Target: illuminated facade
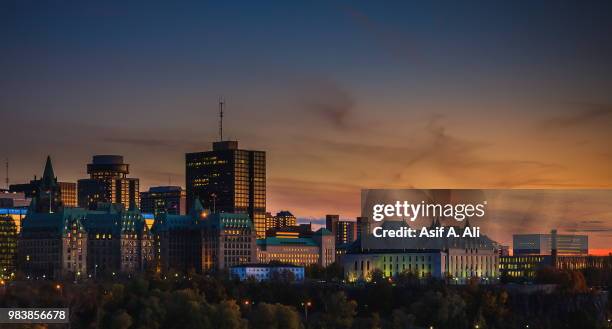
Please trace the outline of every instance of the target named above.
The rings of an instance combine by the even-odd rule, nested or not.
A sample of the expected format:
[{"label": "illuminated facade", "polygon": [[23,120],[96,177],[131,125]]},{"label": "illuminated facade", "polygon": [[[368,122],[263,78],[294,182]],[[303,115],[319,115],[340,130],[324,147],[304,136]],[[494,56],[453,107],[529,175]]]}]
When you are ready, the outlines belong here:
[{"label": "illuminated facade", "polygon": [[353,221],[342,221],[339,219],[339,215],[326,215],[326,229],[330,231],[335,237],[335,243],[338,245],[349,243],[351,243],[357,239],[358,234],[358,230],[357,223]]},{"label": "illuminated facade", "polygon": [[[555,229],[549,234],[517,234],[513,235],[513,255],[551,255],[553,249],[556,249],[557,254],[558,255],[588,255],[588,235],[579,235],[557,234]],[[556,248],[554,246],[556,242]]]},{"label": "illuminated facade", "polygon": [[251,221],[247,214],[214,213],[208,216],[201,222],[202,226],[202,236],[203,270],[216,270],[223,269],[238,265],[254,263],[257,261],[256,246],[256,234]]},{"label": "illuminated facade", "polygon": [[[345,254],[339,256],[339,260],[343,266],[348,280],[366,280],[373,270],[381,270],[384,276],[393,277],[405,271],[411,272],[420,277],[432,277],[448,279],[450,283],[463,284],[474,278],[478,278],[484,283],[493,283],[497,281],[499,276],[499,253],[496,243],[482,234],[480,237],[469,238],[453,237],[427,238],[414,238],[414,247],[409,249],[394,249],[374,250],[361,248],[361,240],[357,240],[348,247]],[[463,228],[453,227],[459,236],[466,230],[471,228],[467,220]],[[440,227],[439,221],[435,221],[430,228]],[[400,227],[406,224],[387,222]],[[361,263],[362,259],[365,263],[362,270]],[[355,261],[359,263],[355,271]]]},{"label": "illuminated facade", "polygon": [[77,198],[77,187],[76,183],[68,182],[58,182],[60,191],[60,196],[63,206],[68,207],[78,207]]},{"label": "illuminated facade", "polygon": [[421,278],[433,277],[436,278],[444,278],[446,273],[447,254],[445,252],[433,250],[429,251],[414,251],[381,250],[359,253],[349,253],[343,256],[342,261],[346,278],[348,282],[361,281],[369,281],[374,270],[380,270],[385,277],[393,277],[402,273],[411,273]]},{"label": "illuminated facade", "polygon": [[125,210],[121,204],[101,204],[96,211],[88,211],[84,223],[88,238],[87,270],[90,275],[97,276],[101,274],[124,273],[128,274],[142,271],[153,263],[153,236],[150,232],[139,210]]},{"label": "illuminated facade", "polygon": [[504,256],[500,258],[500,271],[501,275],[511,278],[523,278],[531,281],[536,276],[536,272],[544,267],[554,267],[561,270],[605,269],[612,270],[612,256],[559,256],[555,257],[551,255],[516,255],[512,256]]},{"label": "illuminated facade", "polygon": [[21,229],[21,224],[27,213],[27,209],[25,208],[0,208],[0,217],[7,217],[11,218],[16,226],[17,233],[19,233]]},{"label": "illuminated facade", "polygon": [[147,213],[158,214],[164,212],[176,215],[186,215],[186,191],[179,186],[160,186],[158,187],[152,187],[146,192],[141,192],[141,211]]},{"label": "illuminated facade", "polygon": [[164,213],[158,215],[152,229],[155,238],[154,247],[158,270],[163,272],[174,271],[185,273],[224,269],[232,266],[257,262],[255,250],[256,237],[251,220],[246,214],[216,213],[212,214],[204,209],[198,199],[187,216],[175,215]]},{"label": "illuminated facade", "polygon": [[64,208],[55,213],[39,212],[33,211],[32,206],[22,224],[22,228],[18,244],[18,265],[21,271],[30,278],[63,278],[76,279],[86,274],[87,248],[87,234],[83,225],[86,214],[86,210],[79,208]]},{"label": "illuminated facade", "polygon": [[297,220],[295,216],[291,212],[287,211],[279,211],[274,217],[270,213],[266,213],[266,232],[273,230],[283,229],[284,228],[297,226]]},{"label": "illuminated facade", "polygon": [[100,204],[100,208],[94,211],[81,208],[61,208],[58,212],[52,213],[34,211],[35,202],[33,202],[22,224],[22,228],[18,244],[18,265],[20,270],[30,278],[76,279],[108,273],[134,273],[142,270],[153,260],[152,245],[152,238],[138,210],[125,210],[121,204]]},{"label": "illuminated facade", "polygon": [[230,277],[243,281],[250,279],[253,279],[257,281],[268,281],[290,276],[295,281],[304,281],[305,277],[305,272],[304,267],[292,265],[279,265],[257,264],[250,264],[248,265],[244,265],[234,266],[230,268]]},{"label": "illuminated facade", "polygon": [[266,161],[265,152],[244,150],[238,149],[238,141],[222,141],[214,142],[212,151],[193,153],[186,153],[186,184],[188,209],[197,197],[206,208],[215,212],[236,213],[247,213],[252,220],[259,239],[265,237],[266,225]]},{"label": "illuminated facade", "polygon": [[78,205],[83,208],[95,210],[99,203],[117,203],[121,204],[127,209],[138,209],[140,205],[139,179],[135,178],[126,178],[129,173],[129,164],[123,163],[123,156],[113,155],[94,155],[92,163],[87,165],[87,171],[90,176],[90,179],[82,179],[78,181]]},{"label": "illuminated facade", "polygon": [[335,258],[335,245],[333,235],[327,229],[320,229],[316,232],[312,233],[312,237],[300,237],[298,233],[291,234],[288,232],[276,236],[257,240],[257,258],[259,263],[280,262],[286,264],[305,266],[313,264],[318,264],[325,267],[334,262]]},{"label": "illuminated facade", "polygon": [[0,279],[10,278],[15,272],[16,268],[17,246],[17,240],[18,234],[17,227],[14,220],[9,216],[0,215]]}]

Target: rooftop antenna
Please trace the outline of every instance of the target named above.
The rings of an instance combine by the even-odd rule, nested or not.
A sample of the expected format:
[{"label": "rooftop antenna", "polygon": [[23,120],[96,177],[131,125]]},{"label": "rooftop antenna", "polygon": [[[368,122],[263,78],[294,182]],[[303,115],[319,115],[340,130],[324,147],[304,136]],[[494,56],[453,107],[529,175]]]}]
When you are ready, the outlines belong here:
[{"label": "rooftop antenna", "polygon": [[220,141],[223,141],[223,108],[225,104],[225,102],[223,98],[221,96],[219,99],[219,135]]},{"label": "rooftop antenna", "polygon": [[5,180],[6,184],[6,188],[8,191],[9,187],[9,160],[10,159],[6,158],[6,167],[5,165],[6,171],[6,176]]}]

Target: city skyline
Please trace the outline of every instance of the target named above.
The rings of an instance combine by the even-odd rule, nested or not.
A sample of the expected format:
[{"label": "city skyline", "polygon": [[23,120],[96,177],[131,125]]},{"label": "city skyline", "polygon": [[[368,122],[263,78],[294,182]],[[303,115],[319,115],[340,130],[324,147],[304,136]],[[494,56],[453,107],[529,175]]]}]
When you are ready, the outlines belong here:
[{"label": "city skyline", "polygon": [[[534,5],[520,3],[463,5],[390,3],[383,6],[371,3],[243,4],[132,5],[110,2],[103,4],[6,4],[0,14],[4,42],[0,65],[4,73],[0,83],[0,109],[6,138],[0,139],[0,158],[9,158],[11,183],[23,183],[40,174],[40,163],[51,153],[59,179],[72,182],[87,177],[85,165],[93,154],[122,154],[132,166],[131,176],[140,178],[142,191],[156,185],[184,185],[184,153],[206,151],[217,138],[217,98],[226,98],[226,137],[238,140],[244,148],[267,150],[267,211],[291,210],[297,217],[321,222],[328,212],[351,218],[358,216],[360,188],[610,188],[612,101],[609,95],[612,51],[610,3],[558,3],[550,1]],[[603,240],[612,237],[612,221],[603,218],[603,223],[577,223]],[[534,224],[516,229],[535,230]]]}]

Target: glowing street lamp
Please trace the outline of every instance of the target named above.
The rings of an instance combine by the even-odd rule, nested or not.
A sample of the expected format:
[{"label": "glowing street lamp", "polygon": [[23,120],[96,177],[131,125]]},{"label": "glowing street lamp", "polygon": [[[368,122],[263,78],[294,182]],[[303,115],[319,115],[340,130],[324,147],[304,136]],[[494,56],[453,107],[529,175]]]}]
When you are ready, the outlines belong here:
[{"label": "glowing street lamp", "polygon": [[308,321],[308,308],[312,306],[312,305],[311,301],[306,301],[301,303],[301,304],[304,308],[305,316],[305,321]]}]

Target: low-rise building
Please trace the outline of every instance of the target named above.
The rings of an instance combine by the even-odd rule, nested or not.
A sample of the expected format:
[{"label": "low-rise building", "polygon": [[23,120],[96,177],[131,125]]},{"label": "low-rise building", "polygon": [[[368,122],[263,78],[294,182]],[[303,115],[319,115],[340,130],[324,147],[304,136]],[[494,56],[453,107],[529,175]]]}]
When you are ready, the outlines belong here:
[{"label": "low-rise building", "polygon": [[230,268],[230,276],[239,280],[244,281],[249,279],[253,279],[257,281],[267,281],[284,278],[293,281],[304,281],[305,277],[304,266],[286,265],[253,264],[248,265],[244,265],[234,266]]},{"label": "low-rise building", "polygon": [[284,234],[257,240],[257,258],[259,263],[281,262],[282,263],[304,266],[316,264],[326,267],[335,261],[335,245],[333,235],[326,229],[321,228],[308,237],[302,237],[297,233],[294,235]]},{"label": "low-rise building", "polygon": [[[497,282],[499,275],[499,251],[495,248],[496,244],[486,236],[482,235],[474,238],[452,237],[424,238],[413,238],[413,248],[375,250],[369,249],[362,249],[360,240],[355,241],[340,258],[345,271],[346,279],[350,281],[361,280],[367,280],[374,270],[380,270],[385,277],[392,277],[404,272],[410,272],[420,277],[429,277],[449,279],[453,283],[462,284],[473,278],[478,278],[487,283]],[[464,228],[453,227],[460,237],[466,229],[471,228],[467,221]],[[401,222],[388,222],[389,225],[400,228],[408,224]],[[436,221],[431,228],[440,227],[440,222]]]}]

